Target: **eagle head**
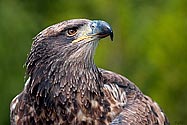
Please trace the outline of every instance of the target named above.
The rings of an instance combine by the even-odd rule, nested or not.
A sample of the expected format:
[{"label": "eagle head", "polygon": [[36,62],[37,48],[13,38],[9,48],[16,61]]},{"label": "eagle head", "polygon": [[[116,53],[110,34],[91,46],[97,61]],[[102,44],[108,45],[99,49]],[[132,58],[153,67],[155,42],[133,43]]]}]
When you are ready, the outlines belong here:
[{"label": "eagle head", "polygon": [[45,29],[38,34],[34,39],[30,54],[29,55],[26,63],[27,67],[27,72],[30,74],[34,69],[38,65],[42,65],[42,63],[51,63],[56,60],[60,60],[62,62],[70,62],[70,61],[86,63],[86,65],[92,65],[93,63],[93,56],[99,40],[105,37],[110,36],[111,40],[113,40],[113,33],[112,29],[108,23],[104,21],[98,20],[78,19],[74,19],[66,21],[51,26]]}]

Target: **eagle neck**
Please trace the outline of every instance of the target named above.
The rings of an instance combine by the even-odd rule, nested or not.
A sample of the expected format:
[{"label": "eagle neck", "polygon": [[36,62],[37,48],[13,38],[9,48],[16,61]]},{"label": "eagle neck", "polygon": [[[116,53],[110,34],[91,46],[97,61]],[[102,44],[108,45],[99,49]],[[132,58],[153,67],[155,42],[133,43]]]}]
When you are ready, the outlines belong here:
[{"label": "eagle neck", "polygon": [[[47,94],[51,95],[51,97],[56,98],[64,97],[63,104],[67,99],[71,100],[77,98],[77,93],[81,94],[81,98],[91,98],[95,95],[101,95],[102,93],[101,89],[103,85],[101,81],[101,75],[98,69],[94,63],[93,57],[97,43],[92,42],[84,45],[83,44],[78,47],[73,46],[65,48],[60,47],[52,48],[48,48],[44,51],[38,45],[32,50],[27,62],[27,73],[31,78],[29,83],[27,87],[27,91],[32,94],[35,98],[48,97]],[[36,50],[42,50],[41,52]]]},{"label": "eagle neck", "polygon": [[66,82],[61,82],[61,84],[59,85],[63,86],[63,87],[66,91],[67,89],[71,91],[72,90],[83,93],[81,94],[84,95],[86,94],[84,93],[91,92],[97,94],[99,94],[102,84],[101,79],[101,75],[97,67],[94,63],[94,56],[95,50],[97,46],[98,42],[94,42],[81,46],[81,49],[78,49],[72,54],[67,58],[63,64],[64,77],[61,80]]}]

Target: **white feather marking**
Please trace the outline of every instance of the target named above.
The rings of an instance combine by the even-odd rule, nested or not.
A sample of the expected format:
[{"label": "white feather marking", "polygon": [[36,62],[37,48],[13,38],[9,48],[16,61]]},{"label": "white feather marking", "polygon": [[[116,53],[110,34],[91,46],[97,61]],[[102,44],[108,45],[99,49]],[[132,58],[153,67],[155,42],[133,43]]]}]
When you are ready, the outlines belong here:
[{"label": "white feather marking", "polygon": [[82,121],[86,121],[86,117],[85,116],[80,109],[77,115],[78,119]]},{"label": "white feather marking", "polygon": [[12,104],[10,108],[11,108],[11,110],[12,112],[15,108],[19,100],[18,101],[18,96],[20,95],[18,95],[13,99],[11,104]]},{"label": "white feather marking", "polygon": [[160,111],[157,112],[161,114],[159,115],[160,119],[159,117],[158,119],[159,124],[164,124],[165,119],[165,115],[164,114],[161,110],[158,104],[155,102],[154,103],[158,110],[159,108]]},{"label": "white feather marking", "polygon": [[134,114],[136,114],[136,112],[131,110],[127,108],[125,109]]},{"label": "white feather marking", "polygon": [[24,87],[26,88],[29,83],[31,78],[29,77],[26,82]]},{"label": "white feather marking", "polygon": [[124,92],[122,92],[120,96],[120,100],[121,102],[126,103],[127,101],[126,97],[126,93]]},{"label": "white feather marking", "polygon": [[80,109],[79,112],[78,111],[77,116],[78,120],[82,121],[86,121],[90,123],[91,123],[92,119],[90,117],[86,117]]},{"label": "white feather marking", "polygon": [[97,108],[98,106],[98,102],[93,100],[91,102],[93,108]]},{"label": "white feather marking", "polygon": [[17,123],[19,119],[19,116],[17,114],[15,117],[15,122]]},{"label": "white feather marking", "polygon": [[159,107],[157,103],[155,101],[154,103],[156,107]]}]

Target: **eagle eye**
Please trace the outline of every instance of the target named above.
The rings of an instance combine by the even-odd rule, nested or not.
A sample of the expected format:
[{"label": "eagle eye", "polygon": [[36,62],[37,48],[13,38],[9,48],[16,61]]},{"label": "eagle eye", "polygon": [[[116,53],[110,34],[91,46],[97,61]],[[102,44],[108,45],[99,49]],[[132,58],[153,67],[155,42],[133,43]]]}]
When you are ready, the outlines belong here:
[{"label": "eagle eye", "polygon": [[73,28],[71,28],[67,30],[67,36],[73,36],[77,33],[77,29],[79,28],[75,27]]}]

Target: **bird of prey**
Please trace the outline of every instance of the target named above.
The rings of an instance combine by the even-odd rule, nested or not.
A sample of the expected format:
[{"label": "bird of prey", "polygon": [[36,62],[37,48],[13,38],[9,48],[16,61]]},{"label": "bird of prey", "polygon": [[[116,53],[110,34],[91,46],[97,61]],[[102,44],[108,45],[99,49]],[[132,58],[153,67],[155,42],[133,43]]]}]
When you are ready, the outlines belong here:
[{"label": "bird of prey", "polygon": [[149,97],[143,94],[137,86],[125,77],[116,73],[99,68],[94,64],[94,53],[100,39],[110,36],[113,40],[113,32],[111,27],[107,22],[99,20],[77,19],[73,19],[58,23],[47,28],[40,32],[34,39],[31,50],[26,62],[26,75],[29,77],[25,84],[23,91],[12,100],[10,107],[10,117],[11,125],[165,125],[169,123],[165,115],[156,102],[155,102]]}]

